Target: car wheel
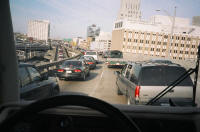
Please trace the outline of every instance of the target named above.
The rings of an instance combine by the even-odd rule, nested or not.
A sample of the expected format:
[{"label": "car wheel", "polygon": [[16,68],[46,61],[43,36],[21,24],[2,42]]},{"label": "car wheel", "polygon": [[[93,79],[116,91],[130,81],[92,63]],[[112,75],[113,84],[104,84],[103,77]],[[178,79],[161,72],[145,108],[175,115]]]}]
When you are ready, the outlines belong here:
[{"label": "car wheel", "polygon": [[118,96],[119,95],[123,95],[118,86],[117,85],[116,83],[117,91]]},{"label": "car wheel", "polygon": [[86,77],[85,73],[83,73],[82,80],[85,81],[86,79]]},{"label": "car wheel", "polygon": [[86,76],[90,76],[90,71],[88,71],[88,75]]}]

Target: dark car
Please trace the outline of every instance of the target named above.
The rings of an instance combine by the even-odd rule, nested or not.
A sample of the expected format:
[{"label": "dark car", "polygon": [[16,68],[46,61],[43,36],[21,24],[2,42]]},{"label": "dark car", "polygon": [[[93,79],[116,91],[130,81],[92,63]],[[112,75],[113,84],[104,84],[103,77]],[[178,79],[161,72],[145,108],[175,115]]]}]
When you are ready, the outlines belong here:
[{"label": "dark car", "polygon": [[85,61],[75,60],[68,60],[66,61],[61,65],[57,71],[57,75],[59,78],[60,79],[64,79],[73,78],[71,79],[77,78],[81,78],[83,81],[86,80],[86,76],[89,76],[90,74],[89,66],[88,63],[87,65]]},{"label": "dark car", "polygon": [[19,65],[19,73],[20,91],[20,95],[22,100],[37,100],[43,98],[45,98],[59,94],[60,91],[59,86],[55,77],[40,76],[42,75],[40,73],[34,65],[27,64],[23,63],[22,63],[20,64]]},{"label": "dark car", "polygon": [[87,62],[85,63],[88,64],[90,69],[95,69],[96,67],[96,62],[94,58],[90,56],[81,56],[79,60]]}]

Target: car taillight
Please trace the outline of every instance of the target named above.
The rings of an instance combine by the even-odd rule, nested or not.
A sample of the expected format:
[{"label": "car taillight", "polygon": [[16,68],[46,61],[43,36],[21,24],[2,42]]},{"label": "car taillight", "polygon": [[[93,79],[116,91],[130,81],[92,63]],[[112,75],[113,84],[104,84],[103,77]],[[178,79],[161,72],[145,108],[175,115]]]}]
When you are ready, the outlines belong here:
[{"label": "car taillight", "polygon": [[74,72],[81,72],[81,70],[77,69],[75,69]]},{"label": "car taillight", "polygon": [[95,64],[93,62],[89,62],[86,64]]},{"label": "car taillight", "polygon": [[56,70],[59,72],[65,72],[63,71],[65,70],[61,69]]},{"label": "car taillight", "polygon": [[135,97],[137,101],[139,98],[140,90],[140,86],[136,86],[135,91]]}]

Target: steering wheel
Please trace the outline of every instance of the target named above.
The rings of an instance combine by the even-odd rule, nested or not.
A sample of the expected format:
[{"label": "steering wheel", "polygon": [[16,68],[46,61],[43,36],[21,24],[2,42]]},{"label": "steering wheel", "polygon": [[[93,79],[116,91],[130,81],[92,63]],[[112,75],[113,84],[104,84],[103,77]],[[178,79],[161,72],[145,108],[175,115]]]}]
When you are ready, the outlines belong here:
[{"label": "steering wheel", "polygon": [[121,125],[121,130],[128,132],[140,132],[140,130],[138,126],[131,120],[118,109],[115,107],[103,101],[92,97],[81,95],[64,95],[60,96],[56,96],[49,98],[41,100],[39,100],[23,108],[8,118],[1,124],[0,129],[3,130],[7,130],[7,131],[18,122],[27,116],[32,115],[38,114],[37,113],[47,109],[56,107],[61,106],[81,106],[90,108],[98,111],[101,112],[115,121]]}]

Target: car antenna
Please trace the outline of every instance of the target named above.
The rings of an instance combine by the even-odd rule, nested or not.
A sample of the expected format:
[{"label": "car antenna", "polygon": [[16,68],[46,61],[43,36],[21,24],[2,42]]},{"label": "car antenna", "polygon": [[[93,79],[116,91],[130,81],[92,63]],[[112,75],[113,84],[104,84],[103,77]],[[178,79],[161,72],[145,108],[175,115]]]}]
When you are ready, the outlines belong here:
[{"label": "car antenna", "polygon": [[196,106],[195,99],[196,101],[196,90],[197,86],[198,74],[199,69],[200,53],[200,43],[198,47],[197,60],[195,69],[190,68],[188,71],[187,71],[181,76],[176,80],[173,82],[167,87],[153,98],[145,105],[152,105],[167,93],[173,89],[173,88],[179,84],[185,79],[192,74],[195,73],[195,76],[193,88],[193,98],[192,100],[193,106]]}]

